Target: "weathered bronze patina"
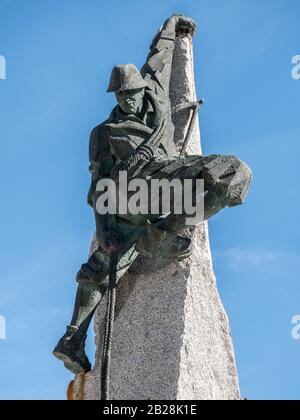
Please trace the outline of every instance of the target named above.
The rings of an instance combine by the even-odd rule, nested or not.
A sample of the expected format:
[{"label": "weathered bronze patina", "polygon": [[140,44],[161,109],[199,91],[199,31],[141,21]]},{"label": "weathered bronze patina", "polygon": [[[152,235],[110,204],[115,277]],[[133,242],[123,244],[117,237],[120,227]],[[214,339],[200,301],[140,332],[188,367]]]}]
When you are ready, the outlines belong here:
[{"label": "weathered bronze patina", "polygon": [[176,15],[168,19],[153,40],[148,58],[140,73],[133,64],[116,66],[113,70],[107,92],[115,92],[118,105],[114,108],[109,118],[92,131],[89,152],[92,180],[88,198],[88,202],[95,212],[96,228],[99,247],[82,267],[77,276],[78,288],[74,312],[70,326],[55,348],[54,355],[64,362],[66,368],[76,374],[92,369],[84,350],[87,330],[96,309],[108,286],[109,263],[112,253],[117,250],[118,254],[117,276],[118,280],[123,276],[139,254],[152,258],[180,261],[191,254],[191,240],[179,234],[185,226],[186,215],[170,214],[165,217],[161,214],[137,216],[114,214],[100,215],[96,210],[96,204],[99,194],[96,190],[97,182],[105,177],[118,181],[119,171],[126,171],[130,180],[137,177],[147,180],[156,179],[194,179],[203,179],[205,195],[204,210],[204,220],[208,219],[227,206],[231,207],[244,203],[252,177],[250,169],[236,157],[219,155],[204,156],[195,156],[179,155],[174,142],[174,130],[169,95],[169,87],[174,46],[176,36],[193,35],[197,24],[190,18]]}]

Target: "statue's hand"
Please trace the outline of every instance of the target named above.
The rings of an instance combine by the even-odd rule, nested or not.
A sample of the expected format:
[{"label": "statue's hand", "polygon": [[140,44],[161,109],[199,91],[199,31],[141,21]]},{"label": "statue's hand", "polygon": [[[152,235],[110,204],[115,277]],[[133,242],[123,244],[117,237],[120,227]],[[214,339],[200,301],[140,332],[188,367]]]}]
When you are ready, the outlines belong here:
[{"label": "statue's hand", "polygon": [[193,36],[196,30],[196,23],[192,18],[180,15],[176,15],[175,17],[177,21],[176,26],[176,34],[179,38],[179,36],[184,36],[189,34]]}]

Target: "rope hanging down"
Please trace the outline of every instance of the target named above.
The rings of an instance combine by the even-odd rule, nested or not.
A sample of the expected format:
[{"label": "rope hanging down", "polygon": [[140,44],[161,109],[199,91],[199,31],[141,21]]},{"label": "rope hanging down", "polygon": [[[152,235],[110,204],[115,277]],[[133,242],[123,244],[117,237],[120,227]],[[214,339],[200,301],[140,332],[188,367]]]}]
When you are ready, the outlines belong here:
[{"label": "rope hanging down", "polygon": [[110,258],[110,264],[109,283],[107,297],[106,327],[104,340],[103,347],[103,352],[101,374],[101,400],[109,400],[110,382],[110,367],[112,344],[114,321],[115,314],[116,296],[117,275],[118,253],[113,253]]},{"label": "rope hanging down", "polygon": [[186,154],[188,146],[192,136],[194,127],[196,122],[197,114],[200,108],[204,103],[203,99],[192,102],[179,104],[172,109],[172,115],[175,115],[183,111],[190,109],[192,110],[192,114],[190,122],[186,136],[184,140],[180,155],[181,156]]},{"label": "rope hanging down", "polygon": [[[110,366],[112,346],[113,333],[115,313],[116,299],[117,274],[118,256],[118,252],[111,252],[110,261],[109,284],[107,294],[107,301],[106,324],[103,346],[103,350],[101,372],[101,400],[110,400]],[[197,115],[198,108],[205,102],[202,100],[194,102],[181,104],[172,109],[172,116],[188,109],[192,109],[192,115],[188,130],[185,138],[183,144],[181,155],[185,154],[190,140],[191,138]]]}]

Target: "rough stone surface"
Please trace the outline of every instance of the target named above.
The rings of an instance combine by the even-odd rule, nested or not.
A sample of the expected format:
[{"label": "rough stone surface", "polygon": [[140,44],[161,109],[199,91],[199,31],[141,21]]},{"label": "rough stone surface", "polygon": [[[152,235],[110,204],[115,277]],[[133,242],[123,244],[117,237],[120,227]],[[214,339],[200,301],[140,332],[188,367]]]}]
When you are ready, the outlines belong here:
[{"label": "rough stone surface", "polygon": [[[115,400],[165,399],[210,400],[240,400],[240,394],[229,323],[218,293],[215,276],[213,272],[207,224],[205,223],[189,232],[194,240],[194,253],[188,260],[158,268],[155,261],[139,258],[118,285],[117,317],[115,325],[111,372],[111,398]],[[194,70],[192,42],[188,36],[177,40],[174,56],[174,71],[170,92],[173,105],[196,99],[194,80]],[[100,368],[106,303],[104,298],[96,314],[95,324],[97,352],[95,369],[87,375],[76,378],[73,389],[74,399],[96,400],[100,398]],[[176,117],[175,123],[177,144],[179,145],[187,129],[189,118],[186,114]],[[197,121],[188,151],[193,154],[201,154],[199,125]]]}]

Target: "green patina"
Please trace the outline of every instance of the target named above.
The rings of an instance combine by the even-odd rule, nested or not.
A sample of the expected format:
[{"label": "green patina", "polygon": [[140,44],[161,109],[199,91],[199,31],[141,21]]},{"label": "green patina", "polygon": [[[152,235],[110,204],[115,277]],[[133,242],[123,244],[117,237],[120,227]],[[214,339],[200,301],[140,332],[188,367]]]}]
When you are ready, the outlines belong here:
[{"label": "green patina", "polygon": [[65,363],[66,368],[76,374],[89,371],[91,367],[84,350],[87,330],[96,309],[108,286],[109,263],[111,252],[117,248],[119,257],[117,272],[117,280],[123,276],[139,254],[149,258],[180,261],[191,254],[191,240],[179,234],[185,226],[186,215],[168,214],[148,215],[142,219],[138,216],[100,215],[96,210],[97,193],[96,188],[98,181],[104,178],[118,179],[119,171],[127,171],[128,178],[160,179],[203,179],[205,195],[204,212],[205,221],[227,206],[231,207],[244,203],[252,177],[250,169],[236,157],[218,155],[206,156],[179,156],[174,141],[174,130],[169,94],[170,78],[171,77],[175,36],[193,35],[197,26],[191,18],[175,15],[167,20],[154,39],[146,62],[140,73],[133,64],[117,66],[113,69],[108,91],[114,92],[118,103],[107,120],[93,129],[90,140],[89,155],[92,180],[88,198],[88,202],[95,212],[97,238],[99,247],[82,267],[77,276],[78,288],[73,317],[66,333],[59,342],[54,351],[54,355]]}]

